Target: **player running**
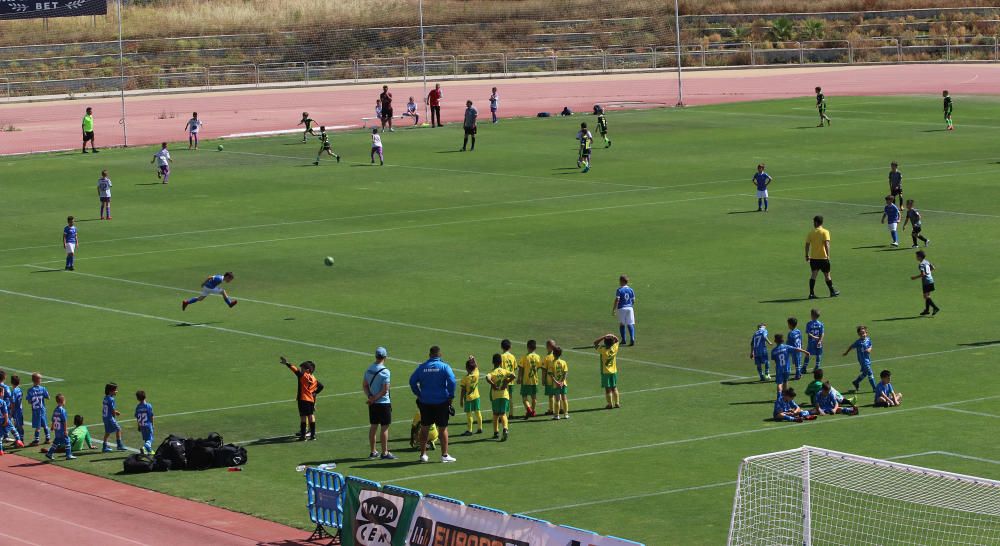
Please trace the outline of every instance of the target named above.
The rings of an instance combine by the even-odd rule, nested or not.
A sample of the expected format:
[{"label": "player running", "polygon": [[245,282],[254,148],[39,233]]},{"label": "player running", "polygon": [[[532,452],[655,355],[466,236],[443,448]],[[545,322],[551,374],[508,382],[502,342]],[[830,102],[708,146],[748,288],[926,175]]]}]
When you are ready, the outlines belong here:
[{"label": "player running", "polygon": [[371,164],[374,164],[376,154],[379,158],[379,164],[380,166],[384,165],[384,156],[382,143],[378,128],[373,128],[371,138],[372,139],[370,156],[371,160]]},{"label": "player running", "polygon": [[156,163],[157,167],[157,177],[162,179],[162,184],[168,184],[170,173],[170,164],[172,160],[169,152],[167,143],[163,142],[159,151],[153,155],[151,163]]},{"label": "player running", "polygon": [[912,248],[918,248],[918,239],[924,242],[925,247],[929,246],[930,241],[922,235],[922,216],[919,211],[914,207],[914,200],[911,199],[906,201],[906,217],[902,229],[904,232],[908,223],[912,226],[911,236],[912,240]]},{"label": "player running", "polygon": [[232,309],[239,302],[235,299],[230,299],[222,284],[231,282],[234,278],[233,272],[225,272],[224,274],[211,276],[204,281],[201,286],[201,295],[182,301],[182,312],[190,305],[203,300],[208,296],[214,294],[222,296],[226,304]]},{"label": "player running", "polygon": [[919,263],[919,274],[911,277],[911,280],[922,279],[922,288],[925,308],[919,315],[926,315],[931,314],[931,308],[933,308],[933,315],[936,315],[940,310],[931,297],[931,293],[935,291],[933,272],[936,268],[927,260],[925,252],[922,250],[916,251],[916,258]]},{"label": "player running", "polygon": [[768,186],[773,180],[765,171],[765,164],[762,163],[757,165],[757,172],[753,175],[752,180],[756,188],[756,193],[758,204],[757,212],[767,212],[768,206]]},{"label": "player running", "polygon": [[607,120],[604,114],[603,106],[599,105],[594,105],[594,114],[597,115],[597,126],[600,134],[605,142],[605,148],[611,148],[612,143],[608,135],[608,129]]},{"label": "player running", "polygon": [[185,129],[188,133],[189,137],[189,150],[193,149],[197,151],[199,143],[199,133],[203,124],[201,120],[199,120],[197,112],[193,112],[192,117],[185,125]]},{"label": "player running", "polygon": [[593,140],[593,135],[588,129],[586,123],[581,123],[581,129],[577,132],[576,138],[580,143],[577,165],[579,167],[583,166],[583,173],[589,172],[590,168],[591,156]]},{"label": "player running", "polygon": [[302,118],[297,125],[304,125],[305,129],[302,136],[302,142],[305,143],[308,135],[317,136],[314,132],[312,127],[315,121],[309,117],[309,112],[302,112]]},{"label": "player running", "polygon": [[325,126],[321,126],[319,138],[321,141],[321,148],[318,153],[314,165],[318,166],[321,156],[325,152],[330,156],[334,156],[338,164],[340,161],[340,156],[332,151],[332,149],[329,137],[325,129]]},{"label": "player running", "polygon": [[825,96],[822,92],[822,88],[817,86],[815,89],[816,95],[816,107],[818,111],[820,119],[820,123],[817,127],[824,127],[824,120],[826,123],[826,127],[830,125],[831,121],[830,117],[826,114],[827,106]]},{"label": "player running", "polygon": [[953,107],[953,103],[948,91],[946,90],[942,92],[943,100],[943,107],[945,122],[946,120],[947,130],[951,131],[955,129],[954,128],[952,117]]}]

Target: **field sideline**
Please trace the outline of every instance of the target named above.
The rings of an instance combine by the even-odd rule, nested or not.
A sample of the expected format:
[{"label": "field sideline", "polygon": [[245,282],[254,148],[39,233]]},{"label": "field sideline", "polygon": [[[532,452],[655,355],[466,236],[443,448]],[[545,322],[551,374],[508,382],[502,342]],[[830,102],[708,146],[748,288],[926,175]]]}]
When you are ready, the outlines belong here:
[{"label": "field sideline", "polygon": [[[592,117],[509,120],[481,127],[475,153],[457,153],[458,131],[401,130],[385,136],[386,167],[369,167],[365,131],[337,133],[332,144],[345,161],[312,167],[316,145],[300,145],[297,135],[227,141],[223,153],[209,140],[198,153],[173,147],[177,160],[169,187],[158,184],[148,163],[152,148],[111,150],[95,158],[71,153],[0,158],[13,180],[0,232],[0,328],[8,332],[0,368],[41,371],[55,380],[48,388],[67,394],[69,411],[98,424],[102,385],[118,381],[127,444],[137,447],[131,392],[145,388],[157,412],[157,438],[218,432],[250,450],[247,471],[120,475],[122,455],[90,453],[60,465],[306,528],[302,477],[293,467],[335,460],[343,472],[654,544],[718,544],[726,537],[738,460],[748,455],[811,445],[997,479],[1000,475],[988,431],[995,427],[997,397],[987,389],[1000,343],[991,315],[1000,257],[985,249],[1000,232],[995,211],[1000,159],[988,142],[1000,125],[1000,102],[988,97],[956,98],[956,132],[943,133],[937,97],[864,97],[831,100],[832,127],[820,130],[801,99],[611,113],[612,149],[595,149],[594,169],[584,176],[576,169],[573,133]],[[629,273],[637,293],[638,344],[621,352],[622,410],[606,411],[593,353],[569,351],[571,421],[517,420],[506,445],[482,436],[454,439],[455,466],[420,465],[406,444],[413,407],[405,380],[433,343],[457,369],[471,353],[484,365],[505,336],[521,354],[524,340],[552,337],[571,348],[617,328],[609,311],[617,275]],[[889,368],[906,405],[798,425],[769,422],[774,386],[758,383],[746,349],[755,324],[766,320],[773,335],[792,314],[804,322],[812,306],[822,309],[828,340],[824,366],[834,384],[845,390],[858,371],[853,356],[839,357],[860,322],[872,328],[875,369]],[[915,316],[922,307],[913,253],[889,248],[886,228],[878,223],[890,160],[900,161],[905,190],[923,212],[943,313],[932,319]],[[392,445],[400,461],[368,462],[365,411],[357,385],[376,345],[389,347],[395,410]],[[319,441],[303,444],[286,441],[296,427],[293,378],[276,360],[283,353],[293,360],[314,359],[327,390],[318,401]],[[813,214],[823,214],[833,235],[834,277],[842,297],[808,302],[802,244]],[[241,303],[231,311],[213,297],[182,312],[178,303],[209,273],[236,272],[228,289]],[[58,234],[69,212],[81,219],[77,272],[62,272]],[[97,222],[94,184],[101,168],[108,168],[114,185],[114,221]],[[762,160],[774,179],[768,214],[757,213],[749,176]],[[459,413],[452,435],[465,429]]]}]

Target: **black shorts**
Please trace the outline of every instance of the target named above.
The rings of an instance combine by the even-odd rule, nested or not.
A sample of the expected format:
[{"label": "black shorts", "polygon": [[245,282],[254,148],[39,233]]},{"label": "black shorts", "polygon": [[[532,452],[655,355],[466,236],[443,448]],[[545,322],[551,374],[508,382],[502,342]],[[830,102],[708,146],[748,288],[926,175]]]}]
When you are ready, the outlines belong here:
[{"label": "black shorts", "polygon": [[93,130],[88,132],[84,132],[83,135],[83,141],[85,142],[94,140],[94,134]]},{"label": "black shorts", "polygon": [[315,411],[315,402],[306,401],[302,400],[297,400],[298,405],[299,415],[302,417],[310,416],[314,415]]},{"label": "black shorts", "polygon": [[831,269],[830,261],[827,259],[811,259],[809,260],[811,271],[820,271],[824,273],[829,273]]},{"label": "black shorts", "polygon": [[890,191],[891,195],[895,196],[899,196],[903,195],[903,190],[901,186],[897,187],[890,187]]},{"label": "black shorts", "polygon": [[421,426],[428,426],[435,425],[440,429],[449,425],[449,405],[447,402],[439,404],[426,404],[418,402],[418,406],[421,413]]},{"label": "black shorts", "polygon": [[369,406],[369,422],[373,425],[380,425],[387,426],[392,424],[392,408],[390,403],[383,403],[381,404],[373,404]]},{"label": "black shorts", "polygon": [[391,108],[383,108],[382,112],[382,116],[384,120],[390,120],[393,116],[393,109]]},{"label": "black shorts", "polygon": [[111,199],[110,197],[102,197],[104,196],[100,197],[99,196],[100,202],[104,203],[108,203],[112,200]]},{"label": "black shorts", "polygon": [[475,126],[469,127],[465,126],[464,129],[465,135],[476,135],[477,133],[477,127]]},{"label": "black shorts", "polygon": [[935,291],[935,287],[934,283],[930,283],[928,284],[926,283],[922,285],[922,292],[926,294]]}]

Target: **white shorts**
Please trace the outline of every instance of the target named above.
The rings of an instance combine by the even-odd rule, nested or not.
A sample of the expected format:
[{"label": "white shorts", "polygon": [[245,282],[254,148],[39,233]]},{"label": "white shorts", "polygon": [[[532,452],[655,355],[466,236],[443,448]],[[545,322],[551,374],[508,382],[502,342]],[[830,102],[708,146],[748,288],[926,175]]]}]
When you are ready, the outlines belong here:
[{"label": "white shorts", "polygon": [[201,292],[201,296],[204,297],[211,295],[217,295],[222,294],[223,290],[224,290],[221,285],[219,287],[213,288],[208,288],[203,286]]},{"label": "white shorts", "polygon": [[635,324],[634,310],[631,306],[617,309],[617,314],[620,324],[626,325],[626,326]]},{"label": "white shorts", "polygon": [[897,229],[898,223],[889,223],[888,226],[888,230],[891,232],[897,231]]},{"label": "white shorts", "polygon": [[766,190],[758,190],[756,193],[757,198],[767,198],[768,196],[768,191]]},{"label": "white shorts", "polygon": [[64,244],[64,248],[67,254],[73,254],[75,253],[76,243],[69,243],[69,242]]}]

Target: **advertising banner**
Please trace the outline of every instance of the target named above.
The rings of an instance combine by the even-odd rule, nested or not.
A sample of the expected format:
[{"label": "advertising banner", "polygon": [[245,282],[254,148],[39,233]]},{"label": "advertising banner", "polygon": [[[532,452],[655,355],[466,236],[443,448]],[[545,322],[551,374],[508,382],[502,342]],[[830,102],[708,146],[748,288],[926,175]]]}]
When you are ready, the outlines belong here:
[{"label": "advertising banner", "polygon": [[352,480],[348,480],[346,498],[344,506],[343,526],[341,540],[344,546],[404,546],[406,534],[419,499],[415,496],[390,494],[366,487]]},{"label": "advertising banner", "polygon": [[47,1],[29,0],[0,0],[0,20],[13,19],[47,18],[98,15],[105,15],[107,11],[107,0],[63,0],[57,1],[51,0]]}]

